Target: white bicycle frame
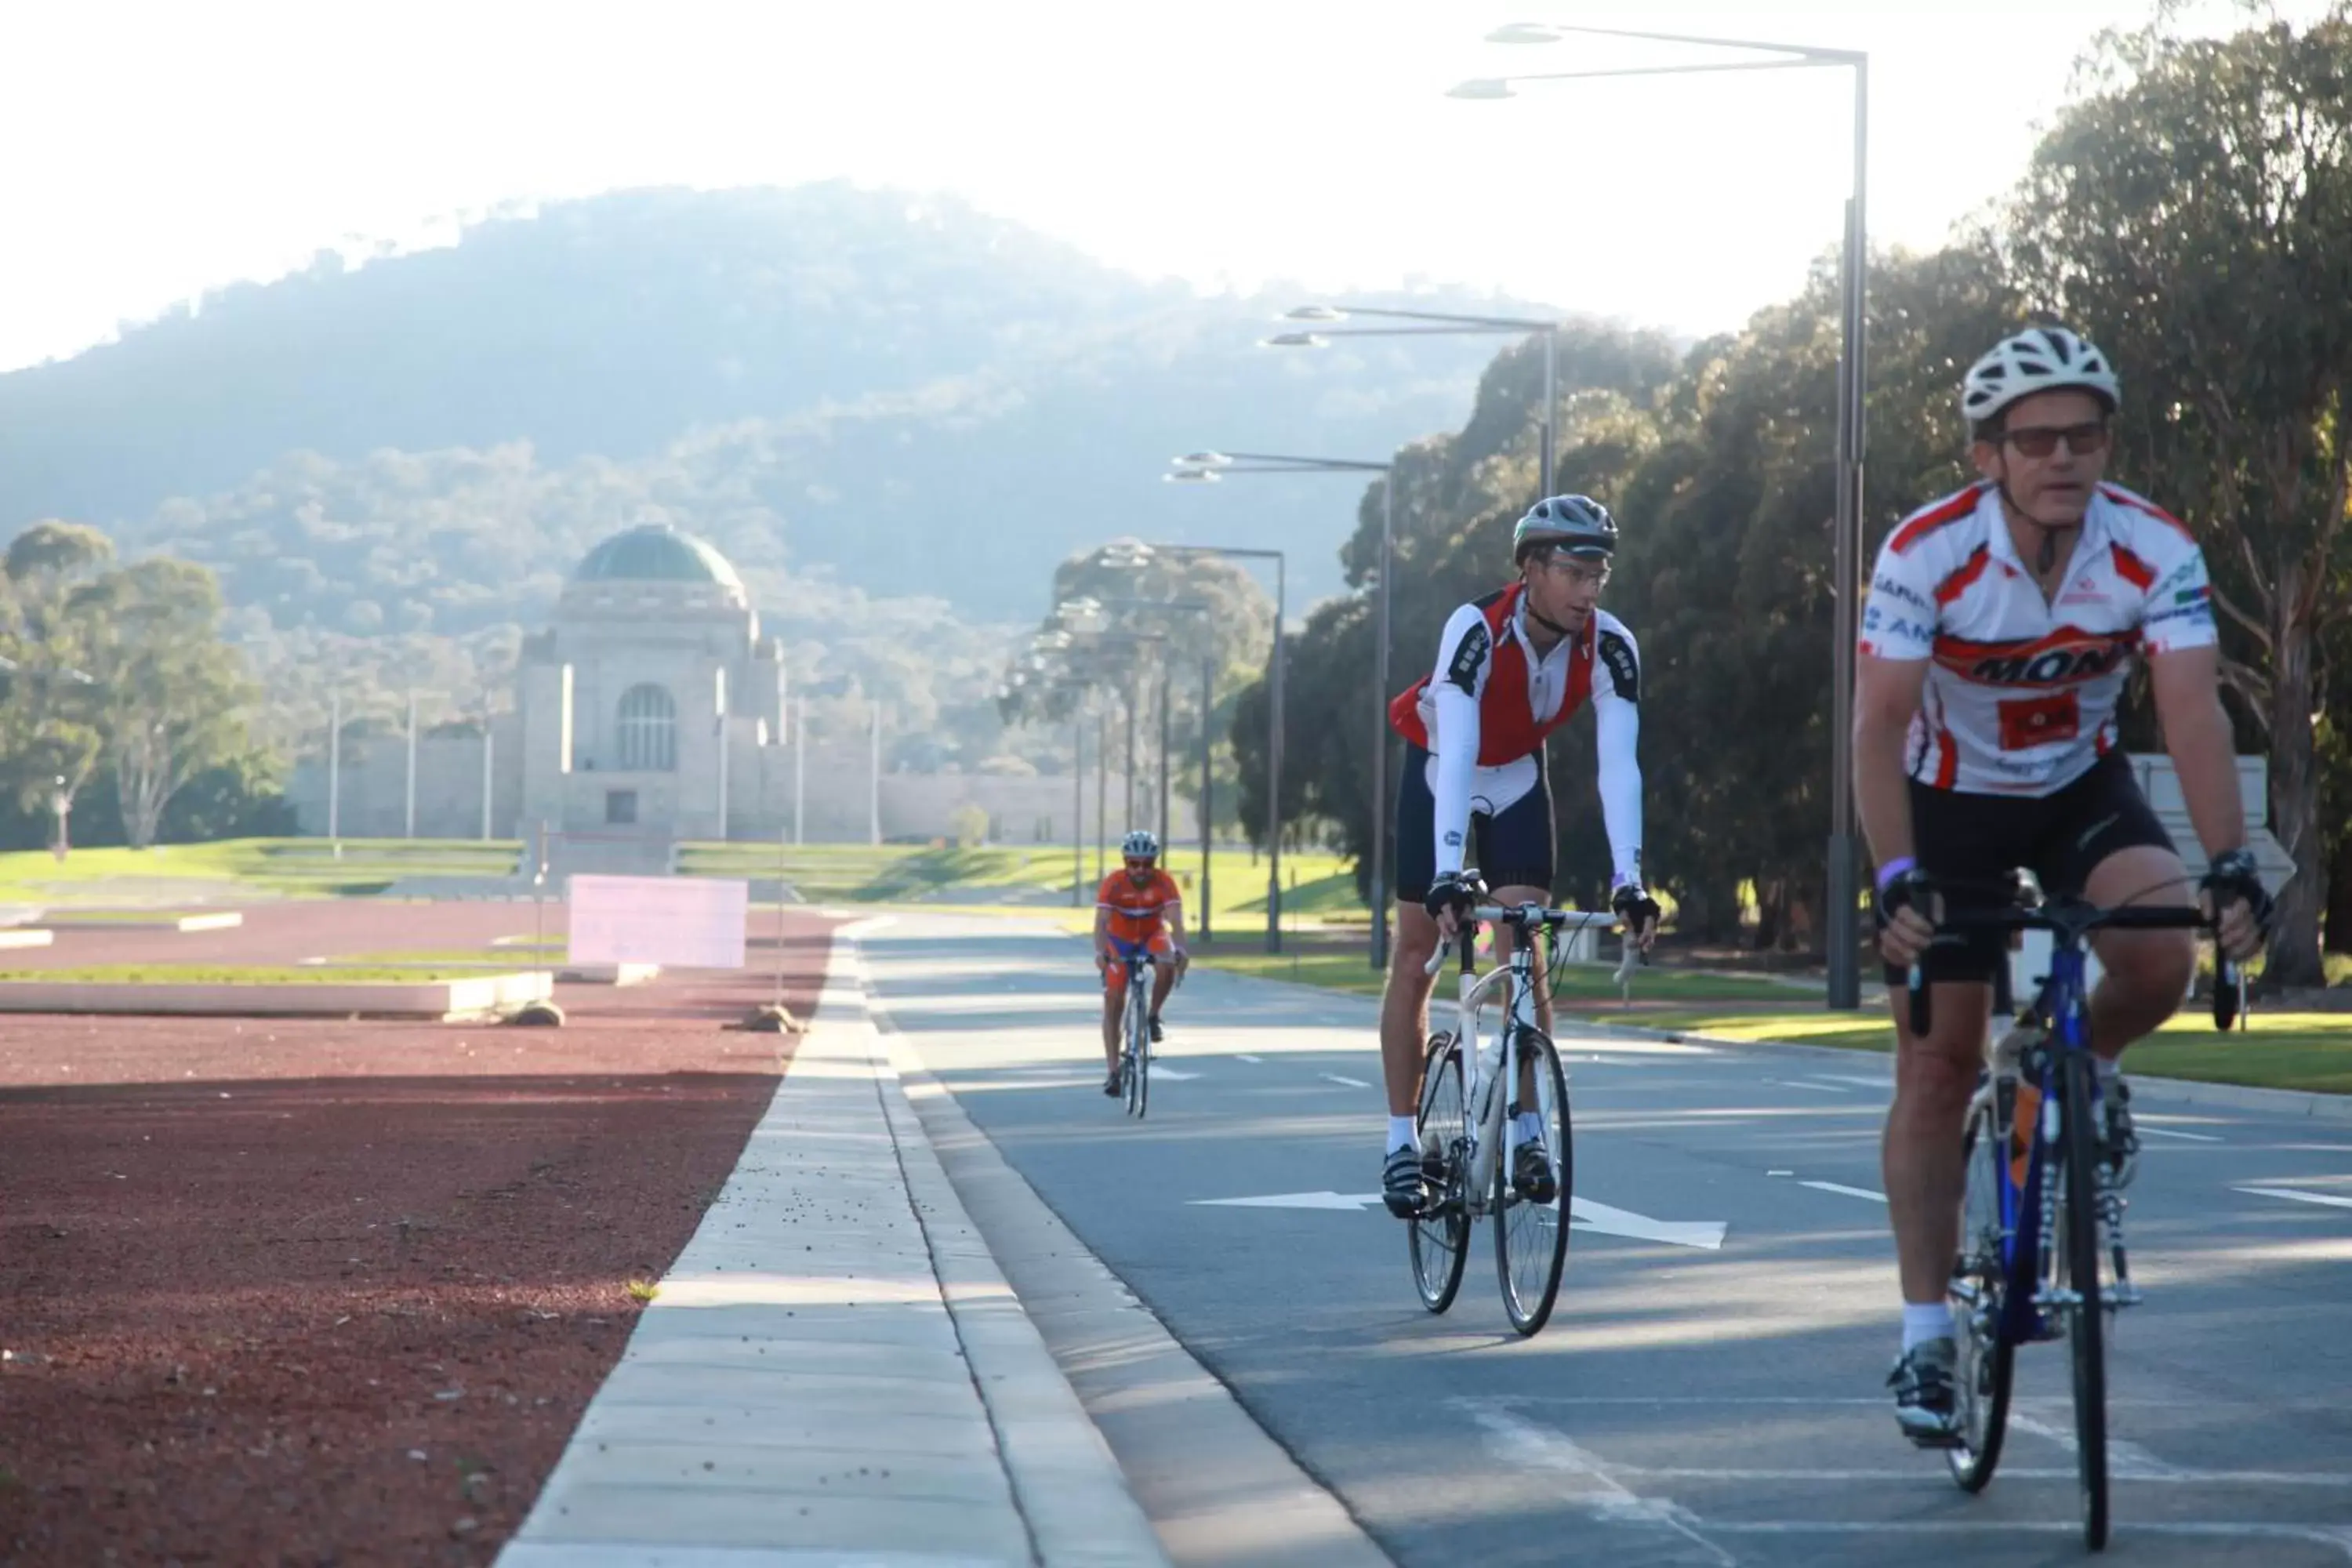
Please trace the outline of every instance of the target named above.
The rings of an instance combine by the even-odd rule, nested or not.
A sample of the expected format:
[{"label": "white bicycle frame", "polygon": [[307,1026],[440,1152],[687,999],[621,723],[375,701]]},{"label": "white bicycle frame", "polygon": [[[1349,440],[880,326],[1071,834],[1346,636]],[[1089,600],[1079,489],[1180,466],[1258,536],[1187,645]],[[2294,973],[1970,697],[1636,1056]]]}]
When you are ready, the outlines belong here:
[{"label": "white bicycle frame", "polygon": [[[1503,1146],[1502,1112],[1507,1096],[1494,1093],[1496,1081],[1516,1082],[1519,1072],[1518,1044],[1522,1030],[1538,1027],[1534,985],[1534,937],[1554,917],[1563,917],[1551,933],[1555,941],[1573,932],[1616,923],[1614,915],[1552,910],[1530,903],[1511,909],[1492,905],[1474,906],[1469,918],[1499,930],[1507,915],[1524,921],[1507,963],[1476,975],[1466,972],[1459,975],[1454,1037],[1463,1045],[1465,1066],[1465,1108],[1475,1107],[1464,1188],[1465,1204],[1473,1216],[1487,1213],[1496,1159]],[[1496,1058],[1491,1071],[1477,1030],[1477,1019],[1492,989],[1507,978],[1524,982],[1512,988],[1508,1016],[1501,1028]],[[1627,984],[1641,949],[1630,937],[1614,977],[1621,988]],[[1424,973],[1435,974],[1446,961],[1457,938],[1443,937]]]}]

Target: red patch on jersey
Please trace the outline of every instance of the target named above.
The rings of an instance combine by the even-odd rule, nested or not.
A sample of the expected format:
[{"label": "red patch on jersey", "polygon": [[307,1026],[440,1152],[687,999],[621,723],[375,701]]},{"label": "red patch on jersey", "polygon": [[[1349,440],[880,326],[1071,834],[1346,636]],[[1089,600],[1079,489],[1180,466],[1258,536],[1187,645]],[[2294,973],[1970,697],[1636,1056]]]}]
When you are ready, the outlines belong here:
[{"label": "red patch on jersey", "polygon": [[2068,689],[2040,698],[2002,700],[1998,705],[2001,748],[2005,751],[2025,750],[2075,738],[2079,730],[2079,710],[2074,693]]}]

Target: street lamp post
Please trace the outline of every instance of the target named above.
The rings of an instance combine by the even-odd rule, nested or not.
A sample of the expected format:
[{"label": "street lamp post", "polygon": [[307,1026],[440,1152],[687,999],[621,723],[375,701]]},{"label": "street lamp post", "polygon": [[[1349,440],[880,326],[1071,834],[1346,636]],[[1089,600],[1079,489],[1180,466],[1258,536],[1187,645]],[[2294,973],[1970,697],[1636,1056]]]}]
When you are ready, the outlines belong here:
[{"label": "street lamp post", "polygon": [[1835,590],[1833,595],[1831,833],[1828,846],[1827,1005],[1845,1011],[1859,1007],[1859,859],[1850,751],[1860,579],[1864,448],[1868,56],[1864,52],[1769,42],[1549,23],[1513,24],[1489,35],[1489,41],[1512,44],[1550,43],[1570,34],[1623,37],[1732,49],[1775,57],[1768,59],[1640,68],[1592,69],[1468,80],[1450,90],[1453,97],[1483,100],[1510,98],[1518,82],[1820,68],[1851,68],[1853,87],[1853,178],[1843,235],[1842,351],[1839,366],[1836,447]]},{"label": "street lamp post", "polygon": [[[1216,483],[1228,475],[1377,473],[1382,476],[1382,524],[1375,610],[1373,678],[1372,775],[1370,810],[1371,863],[1369,888],[1371,914],[1369,961],[1374,970],[1385,969],[1388,953],[1387,846],[1391,810],[1387,797],[1390,621],[1393,552],[1394,474],[1392,462],[1280,455],[1204,451],[1180,458],[1165,478],[1171,482]],[[1276,618],[1275,692],[1276,737],[1269,756],[1270,791],[1274,798],[1273,819],[1276,826],[1276,873],[1278,877],[1280,753],[1279,734],[1283,637],[1279,601]]]},{"label": "street lamp post", "polygon": [[[1261,346],[1322,348],[1337,338],[1536,334],[1543,343],[1543,385],[1539,436],[1539,473],[1534,499],[1539,500],[1550,494],[1557,459],[1557,379],[1558,335],[1565,323],[1557,320],[1480,316],[1353,306],[1308,305],[1287,311],[1283,320],[1318,324],[1316,330],[1283,332],[1261,340]],[[1402,327],[1325,327],[1320,324],[1347,321],[1354,317],[1393,319],[1429,324]]]}]

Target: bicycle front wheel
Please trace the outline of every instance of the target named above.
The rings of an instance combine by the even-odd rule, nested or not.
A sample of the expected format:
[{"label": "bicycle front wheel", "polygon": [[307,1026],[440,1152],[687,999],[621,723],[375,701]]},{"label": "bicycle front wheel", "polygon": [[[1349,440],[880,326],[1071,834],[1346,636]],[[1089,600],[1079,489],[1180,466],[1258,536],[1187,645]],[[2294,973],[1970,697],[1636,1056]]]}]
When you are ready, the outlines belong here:
[{"label": "bicycle front wheel", "polygon": [[1139,1120],[1148,1114],[1150,1050],[1148,1030],[1149,1004],[1143,988],[1144,977],[1139,974],[1129,981],[1126,1023],[1126,1046],[1124,1058],[1127,1066],[1126,1105],[1129,1113]]},{"label": "bicycle front wheel", "polygon": [[2062,1158],[2063,1180],[2060,1264],[2074,1297],[2068,1331],[2072,1362],[2077,1453],[2084,1538],[2089,1550],[2103,1550],[2108,1536],[2109,1512],[2103,1305],[2099,1274],[2098,1171],[2099,1149],[2094,1123],[2094,1069],[2088,1050],[2068,1051],[2063,1065]]},{"label": "bicycle front wheel", "polygon": [[1470,1134],[1460,1048],[1450,1037],[1441,1035],[1431,1041],[1425,1059],[1416,1125],[1427,1196],[1424,1209],[1408,1226],[1409,1253],[1417,1289],[1425,1308],[1433,1313],[1445,1312],[1455,1298],[1465,1265],[1470,1225],[1465,1183]]},{"label": "bicycle front wheel", "polygon": [[1972,1106],[1964,1136],[1965,1194],[1960,1250],[1950,1289],[1958,1352],[1955,1378],[1960,1424],[1959,1442],[1946,1454],[1956,1481],[1965,1491],[1978,1492],[1990,1483],[2000,1457],[2012,1381],[2015,1343],[2003,1331],[2010,1286],[2001,1204],[2007,1140],[1994,1087]]},{"label": "bicycle front wheel", "polygon": [[[1524,1337],[1543,1328],[1555,1304],[1567,1251],[1573,1163],[1570,1104],[1564,1073],[1554,1043],[1539,1030],[1525,1029],[1519,1036],[1520,1082],[1495,1087],[1512,1093],[1504,1121],[1502,1156],[1495,1162],[1492,1215],[1503,1303],[1512,1327]],[[1541,1177],[1532,1161],[1523,1163],[1520,1149],[1531,1145],[1541,1150]],[[1536,1123],[1530,1131],[1522,1118],[1531,1114]]]}]

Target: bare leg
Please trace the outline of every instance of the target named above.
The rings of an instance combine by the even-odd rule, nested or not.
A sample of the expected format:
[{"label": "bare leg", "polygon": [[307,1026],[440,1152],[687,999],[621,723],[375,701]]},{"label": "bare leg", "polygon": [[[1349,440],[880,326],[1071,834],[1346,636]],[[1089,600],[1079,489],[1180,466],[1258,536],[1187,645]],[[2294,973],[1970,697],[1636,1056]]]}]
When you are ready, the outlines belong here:
[{"label": "bare leg", "polygon": [[1968,1106],[1977,1085],[1990,1016],[1990,988],[1973,983],[1938,983],[1932,986],[1932,1028],[1925,1039],[1911,1036],[1906,1003],[1898,991],[1894,1000],[1897,1035],[1895,1095],[1883,1135],[1883,1174],[1898,1257],[1898,1269],[1904,1301],[1923,1306],[1944,1301],[1958,1248],[1966,1176],[1961,1144]]},{"label": "bare leg", "polygon": [[[2178,1010],[2186,994],[2195,964],[2194,932],[2184,931],[2104,931],[2091,939],[2104,972],[2090,1001],[2092,1039],[2096,1055],[2114,1062],[2130,1044],[2157,1029]],[[2128,902],[2160,907],[2191,905],[2185,868],[2176,855],[2160,847],[2142,846],[2120,850],[2104,859],[2088,877],[2084,896],[2102,907]]]},{"label": "bare leg", "polygon": [[1424,972],[1440,939],[1436,921],[1419,902],[1398,902],[1397,929],[1382,1002],[1381,1026],[1383,1074],[1389,1113],[1399,1117],[1416,1114],[1428,1028],[1428,1003],[1437,978]]},{"label": "bare leg", "polygon": [[1108,1071],[1114,1074],[1118,1070],[1121,1049],[1119,1028],[1124,999],[1124,990],[1108,983],[1105,989],[1102,1025],[1102,1036]]},{"label": "bare leg", "polygon": [[1150,1015],[1154,1018],[1160,1017],[1162,1007],[1176,981],[1176,971],[1172,960],[1166,960],[1155,966]]}]

